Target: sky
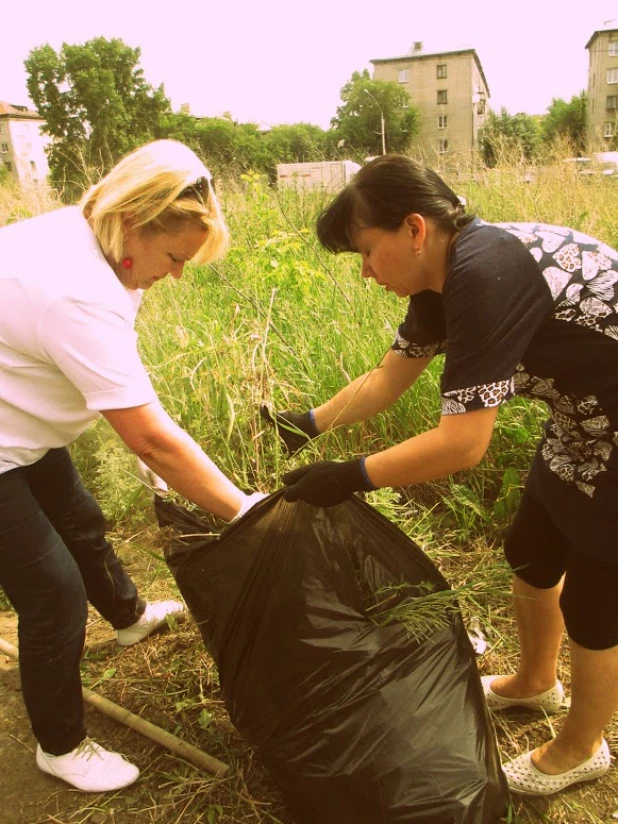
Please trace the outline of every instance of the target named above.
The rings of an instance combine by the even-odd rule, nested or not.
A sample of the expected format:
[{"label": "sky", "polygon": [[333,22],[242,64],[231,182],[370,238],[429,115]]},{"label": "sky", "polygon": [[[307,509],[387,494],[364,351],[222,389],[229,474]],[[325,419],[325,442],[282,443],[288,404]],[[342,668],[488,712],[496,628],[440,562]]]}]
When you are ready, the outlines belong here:
[{"label": "sky", "polygon": [[155,87],[162,83],[175,111],[186,102],[194,115],[217,116],[229,111],[235,121],[269,124],[308,122],[327,128],[340,102],[340,90],[355,71],[372,70],[370,60],[408,54],[414,42],[422,41],[425,51],[476,48],[490,89],[490,107],[498,112],[503,106],[511,113],[544,114],[554,97],[568,100],[587,86],[588,53],[585,46],[591,34],[613,18],[618,29],[618,0],[588,0],[576,6],[574,0],[519,0],[514,4],[495,0],[437,0],[420,3],[409,0],[313,0],[301,3],[291,0],[185,0],[166,3],[149,0],[109,0],[91,5],[83,0],[33,0],[24,7],[24,20],[14,19],[0,46],[0,100],[30,106],[23,63],[31,50],[48,42],[58,52],[64,43],[81,44],[95,37],[118,38],[141,51],[140,65],[148,82]]}]

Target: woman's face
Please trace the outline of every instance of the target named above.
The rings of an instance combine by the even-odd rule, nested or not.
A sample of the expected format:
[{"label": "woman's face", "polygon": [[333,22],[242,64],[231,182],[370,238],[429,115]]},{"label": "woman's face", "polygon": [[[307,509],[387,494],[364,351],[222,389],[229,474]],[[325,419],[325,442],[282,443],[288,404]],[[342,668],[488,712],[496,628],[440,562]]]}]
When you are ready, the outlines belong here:
[{"label": "woman's face", "polygon": [[360,253],[362,260],[361,274],[365,278],[373,278],[377,283],[388,291],[392,291],[399,297],[407,297],[428,288],[423,280],[418,251],[420,249],[418,231],[406,219],[400,228],[394,231],[377,228],[367,228],[357,229],[351,236],[355,248]]},{"label": "woman's face", "polygon": [[160,233],[156,234],[138,229],[129,230],[125,236],[123,257],[132,259],[133,264],[131,268],[125,269],[120,266],[116,268],[120,280],[128,289],[148,289],[156,282],[165,278],[168,274],[177,279],[182,277],[185,263],[193,258],[206,240],[207,229],[194,226],[189,226],[176,233]]}]

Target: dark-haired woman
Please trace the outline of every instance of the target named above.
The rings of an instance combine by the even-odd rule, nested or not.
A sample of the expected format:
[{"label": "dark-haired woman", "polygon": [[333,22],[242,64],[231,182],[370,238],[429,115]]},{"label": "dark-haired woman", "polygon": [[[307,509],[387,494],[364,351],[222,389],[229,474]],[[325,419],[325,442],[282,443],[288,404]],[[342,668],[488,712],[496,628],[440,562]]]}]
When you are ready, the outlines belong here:
[{"label": "dark-haired woman", "polygon": [[331,427],[363,420],[389,407],[410,387],[437,353],[446,354],[441,383],[442,414],[437,427],[370,456],[346,462],[317,462],[287,474],[286,498],[321,506],[334,506],[356,491],[428,482],[479,464],[489,444],[499,407],[515,394],[547,402],[551,414],[531,467],[519,510],[505,540],[505,554],[514,571],[514,599],[521,649],[517,673],[483,678],[488,705],[497,711],[514,705],[552,712],[563,704],[563,690],[556,678],[558,654],[565,625],[570,640],[572,705],[556,738],[503,766],[511,789],[524,794],[550,794],[605,773],[611,757],[602,733],[618,708],[618,613],[614,601],[618,580],[618,253],[595,239],[566,228],[537,224],[489,224],[467,215],[455,194],[435,172],[400,155],[380,157],[363,167],[320,217],[317,229],[320,242],[332,252],[355,252],[362,257],[362,275],[409,301],[406,317],[380,367],[357,379],[324,404],[306,413],[283,412],[275,415],[280,434],[291,451]]}]

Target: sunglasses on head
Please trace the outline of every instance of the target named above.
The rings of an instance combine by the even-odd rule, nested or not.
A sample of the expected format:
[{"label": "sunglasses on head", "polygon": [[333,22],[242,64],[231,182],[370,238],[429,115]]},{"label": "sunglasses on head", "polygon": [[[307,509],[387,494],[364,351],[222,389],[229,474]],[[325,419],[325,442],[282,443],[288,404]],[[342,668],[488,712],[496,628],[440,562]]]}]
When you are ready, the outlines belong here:
[{"label": "sunglasses on head", "polygon": [[214,194],[214,186],[212,180],[204,176],[202,176],[193,183],[184,188],[178,198],[196,196],[203,206],[205,204],[208,198],[209,190],[212,188]]}]

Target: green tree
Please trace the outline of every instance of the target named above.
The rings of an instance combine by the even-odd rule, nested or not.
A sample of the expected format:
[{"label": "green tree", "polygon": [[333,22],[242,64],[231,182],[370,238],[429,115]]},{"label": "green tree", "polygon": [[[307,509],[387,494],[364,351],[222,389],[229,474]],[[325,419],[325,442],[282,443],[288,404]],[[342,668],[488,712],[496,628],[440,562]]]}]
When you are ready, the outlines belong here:
[{"label": "green tree", "polygon": [[160,137],[176,139],[186,144],[195,151],[199,150],[198,127],[199,120],[192,115],[182,112],[168,112],[162,116],[159,122]]},{"label": "green tree", "polygon": [[163,136],[178,139],[190,147],[201,157],[216,176],[241,173],[251,169],[263,172],[267,171],[269,164],[269,158],[264,136],[255,124],[235,122],[227,117],[196,117],[182,113],[173,113],[163,117],[161,127]]},{"label": "green tree", "polygon": [[331,121],[337,144],[341,145],[341,140],[346,154],[354,153],[359,156],[382,154],[382,124],[384,128],[384,143],[387,152],[405,152],[418,132],[420,125],[420,116],[418,110],[412,105],[405,89],[395,82],[371,80],[368,70],[361,72],[354,72],[350,81],[340,91],[342,105],[338,107],[336,115]]},{"label": "green tree", "polygon": [[329,141],[329,134],[316,125],[304,123],[274,126],[270,131],[262,132],[255,123],[239,123],[225,117],[211,118],[196,118],[183,113],[166,115],[161,124],[165,136],[176,138],[187,144],[203,157],[205,161],[216,175],[241,173],[252,170],[268,174],[271,180],[276,180],[276,164],[284,162],[302,162],[320,160],[336,156]]},{"label": "green tree", "polygon": [[484,162],[489,166],[495,166],[502,159],[531,161],[537,158],[541,148],[542,128],[542,118],[524,113],[518,113],[511,116],[503,106],[499,114],[490,111],[486,117],[480,137]]},{"label": "green tree", "polygon": [[73,200],[89,182],[91,176],[107,172],[121,156],[141,144],[160,136],[160,121],[170,108],[162,86],[155,90],[147,83],[139,66],[140,49],[128,47],[121,39],[108,40],[99,37],[80,45],[63,44],[59,54],[48,44],[33,49],[25,61],[28,91],[37,110],[46,122],[45,130],[53,139],[49,152],[50,178],[65,200]]},{"label": "green tree", "polygon": [[317,125],[302,122],[294,124],[274,126],[269,132],[264,135],[264,142],[272,164],[286,162],[307,162],[325,159],[325,154],[327,150],[326,141],[326,132]]},{"label": "green tree", "polygon": [[553,99],[543,120],[542,132],[543,140],[550,145],[560,141],[571,145],[573,154],[584,155],[586,146],[586,113],[587,97],[585,91],[581,91],[579,95],[574,95],[568,103],[562,99]]}]

